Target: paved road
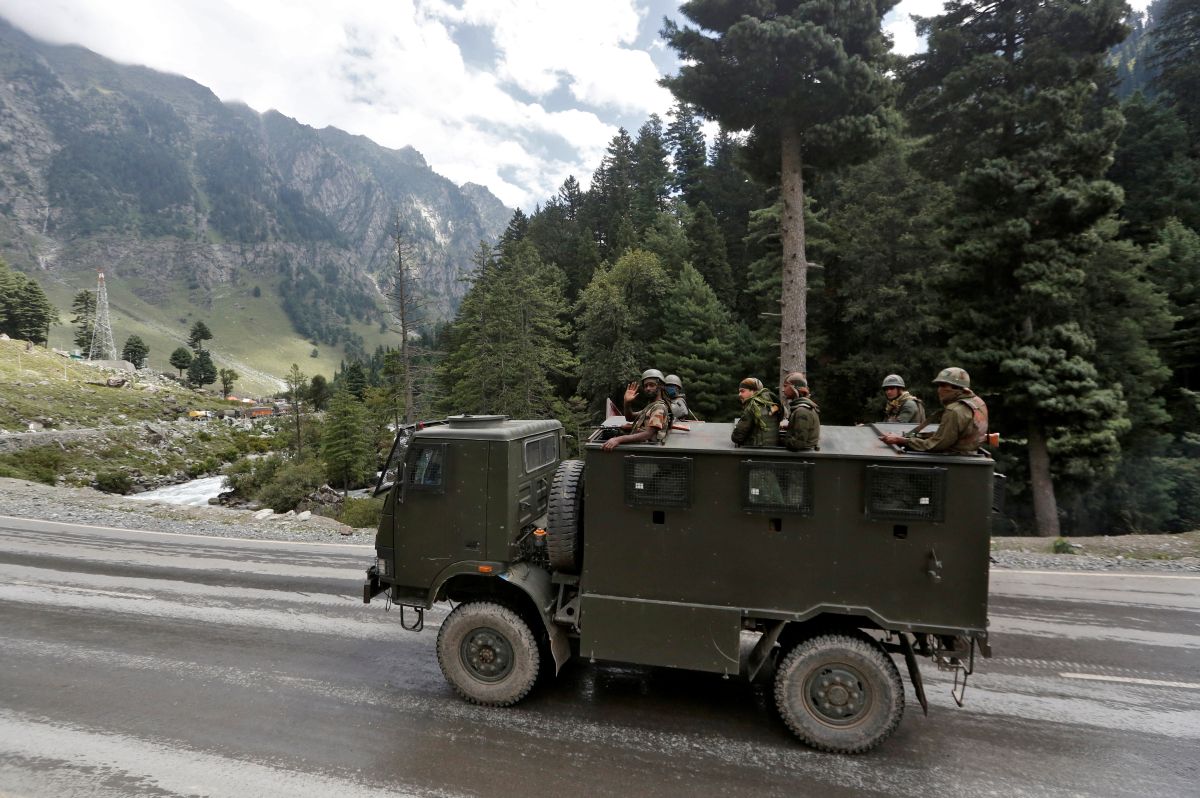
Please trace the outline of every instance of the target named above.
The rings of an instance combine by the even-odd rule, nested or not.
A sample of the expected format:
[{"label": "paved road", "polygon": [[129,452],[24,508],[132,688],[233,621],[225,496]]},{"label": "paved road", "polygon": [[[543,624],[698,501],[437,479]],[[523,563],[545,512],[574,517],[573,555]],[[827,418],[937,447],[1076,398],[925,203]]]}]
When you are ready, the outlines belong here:
[{"label": "paved road", "polygon": [[433,613],[419,635],[400,630],[398,613],[360,604],[360,575],[374,552],[362,546],[286,544],[133,532],[0,518],[0,796],[372,796],[756,796],[1197,796],[1200,792],[1200,576],[994,571],[992,620],[997,658],[985,662],[967,691],[966,708],[953,707],[946,678],[926,670],[932,713],[924,718],[913,702],[897,733],[877,751],[859,758],[819,754],[796,743],[771,709],[765,686],[670,670],[576,663],[512,710],[480,709],[457,700],[439,673],[433,648],[440,613]]}]

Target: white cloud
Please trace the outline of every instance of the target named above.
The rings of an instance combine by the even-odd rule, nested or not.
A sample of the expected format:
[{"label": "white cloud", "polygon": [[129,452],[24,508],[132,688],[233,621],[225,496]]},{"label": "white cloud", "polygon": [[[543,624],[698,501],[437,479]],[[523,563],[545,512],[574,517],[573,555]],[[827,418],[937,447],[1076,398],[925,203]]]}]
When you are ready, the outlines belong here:
[{"label": "white cloud", "polygon": [[[529,208],[551,196],[569,173],[587,181],[615,132],[618,114],[641,117],[670,108],[670,94],[657,85],[658,73],[646,52],[632,48],[644,14],[636,0],[609,0],[599,3],[571,0],[467,0],[457,5],[441,0],[346,0],[340,3],[309,0],[0,0],[0,14],[35,36],[59,43],[77,43],[118,61],[185,75],[212,89],[223,100],[244,102],[259,111],[274,109],[315,127],[335,126],[394,148],[414,146],[435,170],[455,181],[485,184],[506,203]],[[492,70],[477,69],[455,40],[456,25],[480,26],[489,33],[497,62]]]}]

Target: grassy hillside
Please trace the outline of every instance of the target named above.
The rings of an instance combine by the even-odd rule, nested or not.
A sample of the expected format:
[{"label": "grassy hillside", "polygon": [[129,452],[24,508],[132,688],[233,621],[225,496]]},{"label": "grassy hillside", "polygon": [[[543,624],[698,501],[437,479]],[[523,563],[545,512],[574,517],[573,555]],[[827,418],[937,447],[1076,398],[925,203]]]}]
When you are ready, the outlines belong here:
[{"label": "grassy hillside", "polygon": [[[168,281],[150,286],[144,278],[106,277],[114,339],[119,351],[129,335],[138,334],[151,349],[147,365],[161,371],[174,371],[168,361],[171,351],[184,344],[193,323],[203,321],[215,335],[208,345],[218,368],[231,367],[241,375],[234,389],[238,395],[268,396],[282,389],[282,378],[295,362],[306,375],[323,374],[330,379],[344,355],[340,347],[315,346],[296,334],[278,303],[277,287],[265,280],[244,279],[239,285],[220,285],[211,292],[191,288],[182,281]],[[60,310],[62,325],[51,327],[50,346],[70,351],[74,349],[70,309],[73,296],[82,289],[95,290],[95,275],[70,275],[55,280],[36,274],[52,303]],[[398,345],[398,336],[391,332],[379,333],[377,326],[357,324],[353,330],[363,336],[367,352],[379,345]],[[259,286],[262,296],[253,297],[254,287]],[[315,347],[319,353],[315,359],[310,355]]]}]

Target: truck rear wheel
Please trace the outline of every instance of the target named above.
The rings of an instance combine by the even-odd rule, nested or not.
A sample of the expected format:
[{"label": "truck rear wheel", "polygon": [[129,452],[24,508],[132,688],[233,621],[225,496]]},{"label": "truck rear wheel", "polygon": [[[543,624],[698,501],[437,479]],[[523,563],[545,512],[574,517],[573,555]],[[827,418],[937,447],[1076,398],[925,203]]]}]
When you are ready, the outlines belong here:
[{"label": "truck rear wheel", "polygon": [[539,650],[536,638],[524,620],[514,611],[497,603],[482,601],[460,604],[443,622],[436,642],[439,664],[447,681],[468,701],[487,706],[509,706],[521,700],[535,684],[539,669]]},{"label": "truck rear wheel", "polygon": [[552,480],[547,525],[547,551],[551,565],[557,570],[573,574],[578,572],[582,564],[583,530],[584,463],[580,460],[565,460],[560,463]]},{"label": "truck rear wheel", "polygon": [[904,692],[899,673],[892,659],[874,641],[846,635],[829,634],[811,638],[800,643],[784,657],[778,668],[775,683],[775,697],[781,716],[796,736],[814,748],[835,753],[861,753],[876,747],[895,730],[903,714]]}]

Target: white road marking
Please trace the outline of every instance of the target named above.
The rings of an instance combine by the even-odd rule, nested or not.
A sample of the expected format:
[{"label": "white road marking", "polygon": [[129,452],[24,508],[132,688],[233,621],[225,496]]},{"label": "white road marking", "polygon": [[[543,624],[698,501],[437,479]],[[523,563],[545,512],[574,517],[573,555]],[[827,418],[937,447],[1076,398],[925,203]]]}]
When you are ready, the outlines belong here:
[{"label": "white road marking", "polygon": [[1064,672],[1059,674],[1062,678],[1097,681],[1123,683],[1139,685],[1169,687],[1200,690],[1200,683],[1194,683],[1115,676],[1096,674],[1089,674]]},{"label": "white road marking", "polygon": [[[112,527],[0,515],[0,521],[9,522],[14,521],[53,526],[60,526],[88,530],[96,530],[209,540],[213,542],[230,541],[263,544],[327,547],[350,547],[358,549],[373,548],[375,542],[367,543],[337,542],[333,543],[323,542],[230,537],[215,535],[207,535]],[[174,519],[180,523],[188,523],[189,519]]]},{"label": "white road marking", "polygon": [[1154,579],[1167,579],[1200,580],[1200,575],[1134,573],[1123,571],[1064,571],[1040,570],[1024,570],[999,568],[993,570],[993,574],[1019,574],[1043,576],[1118,577],[1132,577]]}]

